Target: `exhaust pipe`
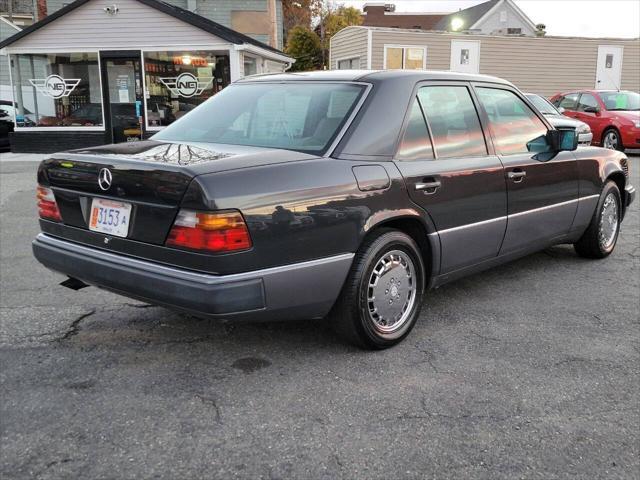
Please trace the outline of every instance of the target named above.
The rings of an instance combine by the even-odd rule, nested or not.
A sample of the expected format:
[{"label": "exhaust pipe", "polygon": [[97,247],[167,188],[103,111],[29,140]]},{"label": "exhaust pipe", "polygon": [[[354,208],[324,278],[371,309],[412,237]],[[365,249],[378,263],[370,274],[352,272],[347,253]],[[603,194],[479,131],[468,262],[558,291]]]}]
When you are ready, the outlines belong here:
[{"label": "exhaust pipe", "polygon": [[84,288],[89,286],[89,285],[78,279],[71,277],[68,278],[68,279],[60,283],[60,285],[71,289],[76,291]]}]

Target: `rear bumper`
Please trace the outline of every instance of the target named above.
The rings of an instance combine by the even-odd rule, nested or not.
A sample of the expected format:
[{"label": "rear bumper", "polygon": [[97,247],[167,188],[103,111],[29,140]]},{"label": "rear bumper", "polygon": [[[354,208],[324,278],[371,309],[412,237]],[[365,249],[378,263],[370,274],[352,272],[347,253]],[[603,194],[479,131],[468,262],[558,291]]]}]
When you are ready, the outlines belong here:
[{"label": "rear bumper", "polygon": [[38,261],[48,268],[89,284],[137,299],[186,311],[201,316],[264,319],[313,318],[322,317],[328,313],[337,297],[351,265],[353,254],[344,254],[306,262],[231,275],[211,275],[176,268],[83,246],[41,233],[33,242],[33,252]]}]

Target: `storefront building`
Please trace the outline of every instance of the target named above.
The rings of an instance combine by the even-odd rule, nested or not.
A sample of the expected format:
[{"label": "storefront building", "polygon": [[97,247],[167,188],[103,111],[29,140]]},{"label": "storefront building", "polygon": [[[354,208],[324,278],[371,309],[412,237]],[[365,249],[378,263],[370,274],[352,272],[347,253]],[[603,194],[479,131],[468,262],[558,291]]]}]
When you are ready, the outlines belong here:
[{"label": "storefront building", "polygon": [[12,152],[46,152],[118,142],[135,141],[151,136],[221,90],[231,82],[246,75],[284,71],[293,60],[274,48],[184,9],[154,0],[123,0],[115,4],[102,0],[78,0],[1,43],[0,52],[8,56],[11,89],[15,110],[15,130],[11,137]]}]

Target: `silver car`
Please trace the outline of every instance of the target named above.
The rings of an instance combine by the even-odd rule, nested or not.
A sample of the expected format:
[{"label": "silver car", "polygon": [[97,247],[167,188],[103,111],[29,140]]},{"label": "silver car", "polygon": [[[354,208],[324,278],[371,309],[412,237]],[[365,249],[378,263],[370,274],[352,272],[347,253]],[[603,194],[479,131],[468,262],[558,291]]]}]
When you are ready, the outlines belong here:
[{"label": "silver car", "polygon": [[578,134],[578,140],[579,146],[590,146],[592,141],[593,135],[588,124],[583,122],[563,115],[564,108],[558,109],[546,99],[540,95],[529,93],[525,93],[525,95],[541,113],[547,117],[552,125],[557,128],[574,128]]}]

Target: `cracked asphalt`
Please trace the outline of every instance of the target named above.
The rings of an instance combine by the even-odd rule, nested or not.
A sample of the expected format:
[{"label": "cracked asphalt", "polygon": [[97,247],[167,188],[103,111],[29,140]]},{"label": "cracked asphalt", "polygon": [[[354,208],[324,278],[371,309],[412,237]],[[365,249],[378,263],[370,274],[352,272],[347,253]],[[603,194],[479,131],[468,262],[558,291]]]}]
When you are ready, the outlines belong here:
[{"label": "cracked asphalt", "polygon": [[[578,259],[570,246],[559,246],[428,293],[420,322],[404,343],[384,352],[365,352],[340,343],[322,320],[258,324],[201,320],[90,288],[75,292],[57,285],[64,278],[41,267],[32,257],[30,243],[38,230],[34,197],[36,162],[0,163],[1,333],[0,341],[1,425],[0,478],[10,479],[250,478],[369,479],[517,479],[638,479],[640,475],[640,274],[640,232],[637,200],[624,223],[616,252],[604,261]],[[633,182],[638,187],[640,164],[636,156],[631,163]]]}]

